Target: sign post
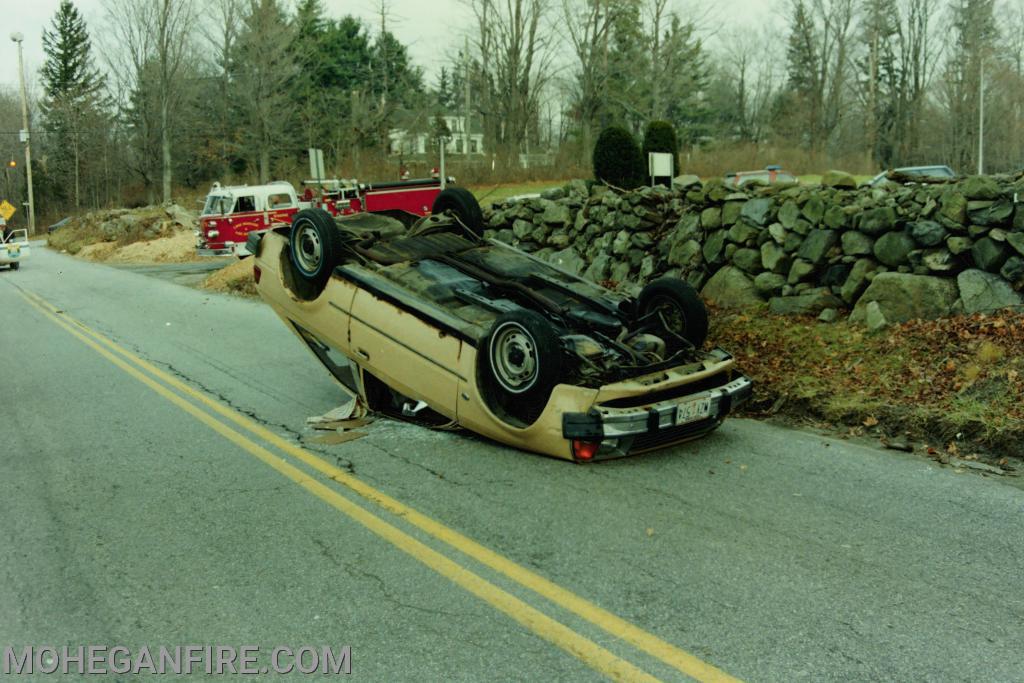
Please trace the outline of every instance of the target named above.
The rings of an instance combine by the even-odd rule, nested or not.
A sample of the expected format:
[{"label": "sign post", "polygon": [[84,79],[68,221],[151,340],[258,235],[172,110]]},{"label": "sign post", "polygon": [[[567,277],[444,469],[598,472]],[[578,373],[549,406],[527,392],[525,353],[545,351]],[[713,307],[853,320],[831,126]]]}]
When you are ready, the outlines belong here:
[{"label": "sign post", "polygon": [[674,161],[672,153],[665,153],[651,152],[648,155],[649,169],[649,175],[651,178],[652,187],[657,184],[657,178],[672,178],[674,174]]}]

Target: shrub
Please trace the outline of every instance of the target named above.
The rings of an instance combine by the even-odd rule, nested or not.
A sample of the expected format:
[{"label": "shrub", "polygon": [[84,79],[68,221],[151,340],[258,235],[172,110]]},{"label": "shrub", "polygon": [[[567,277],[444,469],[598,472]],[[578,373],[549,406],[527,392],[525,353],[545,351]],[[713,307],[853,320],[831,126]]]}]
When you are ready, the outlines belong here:
[{"label": "shrub", "polygon": [[623,127],[611,126],[603,130],[596,141],[593,153],[593,163],[594,175],[597,180],[624,189],[634,189],[643,185],[646,174],[646,165],[639,147],[631,133]]},{"label": "shrub", "polygon": [[673,126],[669,121],[657,120],[649,123],[646,129],[642,147],[644,160],[646,161],[648,153],[654,152],[669,153],[673,154],[673,168],[676,175],[680,173],[679,159],[678,152],[679,148],[677,136]]}]

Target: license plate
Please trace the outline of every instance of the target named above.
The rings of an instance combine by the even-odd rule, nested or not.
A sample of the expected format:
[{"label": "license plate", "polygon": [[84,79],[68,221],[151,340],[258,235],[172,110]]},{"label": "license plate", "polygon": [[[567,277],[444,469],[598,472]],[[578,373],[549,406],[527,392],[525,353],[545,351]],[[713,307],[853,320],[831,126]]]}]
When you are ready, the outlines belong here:
[{"label": "license plate", "polygon": [[697,421],[706,418],[710,415],[711,403],[711,398],[707,397],[680,404],[678,404],[675,423],[677,426]]}]

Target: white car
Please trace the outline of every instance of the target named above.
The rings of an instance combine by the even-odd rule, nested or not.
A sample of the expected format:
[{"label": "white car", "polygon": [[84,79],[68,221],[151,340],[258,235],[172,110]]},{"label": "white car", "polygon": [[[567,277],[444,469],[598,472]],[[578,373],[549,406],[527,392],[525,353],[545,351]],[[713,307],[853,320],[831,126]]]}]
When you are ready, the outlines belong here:
[{"label": "white car", "polygon": [[30,251],[27,230],[22,229],[10,232],[6,234],[0,231],[0,267],[7,266],[12,270],[18,270],[21,262],[30,255]]}]

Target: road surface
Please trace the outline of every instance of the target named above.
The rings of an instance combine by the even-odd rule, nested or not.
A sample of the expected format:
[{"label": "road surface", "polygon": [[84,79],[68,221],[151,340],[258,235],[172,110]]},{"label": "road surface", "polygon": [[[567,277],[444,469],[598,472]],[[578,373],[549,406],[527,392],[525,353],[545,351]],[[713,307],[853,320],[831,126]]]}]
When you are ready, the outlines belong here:
[{"label": "road surface", "polygon": [[364,680],[732,680],[1024,680],[1024,491],[994,479],[943,469],[928,460],[736,418],[704,441],[633,459],[585,467],[529,455],[463,434],[439,433],[382,420],[368,427],[368,437],[336,446],[316,445],[304,422],[345,400],[329,376],[262,303],[206,293],[141,273],[86,263],[39,248],[19,272],[0,271],[0,347],[4,354],[0,406],[0,647],[102,645],[134,648],[185,645],[261,646],[261,664],[273,646],[351,646],[352,678]]}]

